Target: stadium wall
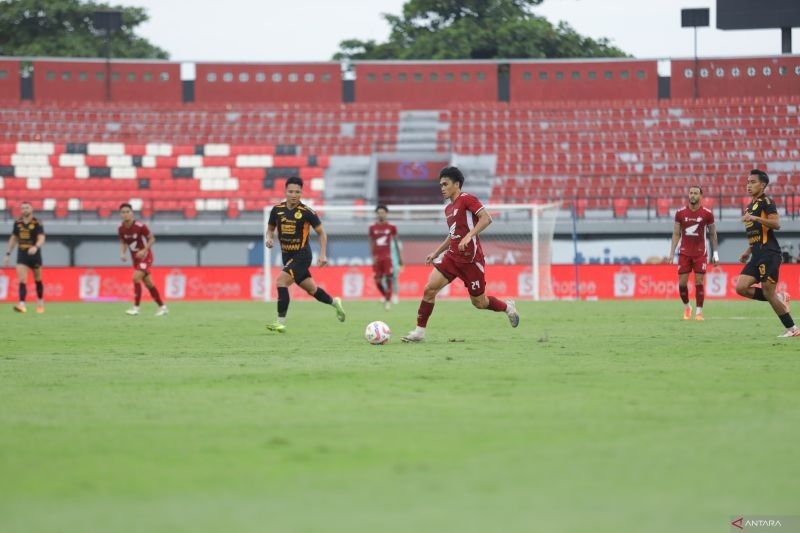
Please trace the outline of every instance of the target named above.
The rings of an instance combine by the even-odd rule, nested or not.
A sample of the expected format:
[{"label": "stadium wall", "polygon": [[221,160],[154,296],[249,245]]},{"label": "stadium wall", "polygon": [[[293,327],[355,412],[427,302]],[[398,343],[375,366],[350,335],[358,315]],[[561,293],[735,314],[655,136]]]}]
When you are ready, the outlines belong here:
[{"label": "stadium wall", "polygon": [[197,102],[219,103],[217,102],[288,103],[298,102],[309,103],[336,103],[342,101],[340,63],[265,64],[196,63],[195,98]]},{"label": "stadium wall", "polygon": [[21,62],[18,60],[10,60],[0,59],[0,100],[6,100],[19,101],[21,97],[20,90],[20,72]]},{"label": "stadium wall", "polygon": [[698,97],[706,98],[764,96],[788,96],[800,94],[800,56],[780,56],[765,58],[751,58],[699,59],[697,64],[692,60],[676,60],[672,62],[671,93],[672,98],[692,98],[694,94],[695,76],[700,76],[697,80]]},{"label": "stadium wall", "polygon": [[655,99],[658,95],[658,76],[656,61],[549,62],[512,63],[510,67],[511,93],[511,101],[596,100],[619,99]]},{"label": "stadium wall", "polygon": [[[461,62],[457,61],[356,61],[346,65],[335,62],[299,63],[194,63],[194,79],[180,80],[181,64],[171,62],[111,61],[111,100],[116,102],[179,103],[185,100],[201,104],[236,102],[267,103],[360,103],[397,102],[408,108],[436,108],[455,102],[474,103],[506,101],[514,102],[655,99],[659,97],[658,60],[600,59],[596,60],[488,61]],[[691,98],[694,93],[694,76],[697,69],[699,95],[705,97],[779,96],[800,94],[800,56],[785,55],[771,57],[700,59],[696,70],[693,59],[678,59],[671,61],[670,98]],[[105,100],[106,63],[101,60],[84,60],[37,58],[11,58],[0,61],[0,99],[20,100],[20,60],[30,61],[33,67],[34,102],[84,102]],[[501,86],[499,70],[509,72],[507,94]],[[353,83],[352,99],[345,99],[345,83]]]},{"label": "stadium wall", "polygon": [[110,70],[111,88],[111,102],[125,102],[181,103],[182,99],[182,87],[180,77],[180,64],[165,62],[150,62],[112,61],[108,70],[104,61],[35,60],[33,74],[34,100],[45,102],[85,102],[106,100],[106,78]]}]

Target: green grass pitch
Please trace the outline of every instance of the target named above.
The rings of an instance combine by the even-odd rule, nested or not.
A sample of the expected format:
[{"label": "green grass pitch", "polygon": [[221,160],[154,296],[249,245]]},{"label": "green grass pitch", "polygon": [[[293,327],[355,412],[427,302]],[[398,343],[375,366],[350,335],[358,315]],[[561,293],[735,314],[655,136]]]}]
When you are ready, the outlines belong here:
[{"label": "green grass pitch", "polygon": [[[521,326],[512,331],[504,315],[474,310],[467,301],[437,303],[425,345],[403,345],[398,338],[415,324],[416,302],[403,303],[387,313],[375,302],[346,303],[348,322],[338,323],[331,308],[314,302],[292,304],[286,334],[268,333],[263,326],[275,316],[273,303],[172,303],[166,319],[152,317],[156,307],[147,300],[139,317],[124,316],[125,304],[50,304],[45,315],[15,315],[8,305],[0,314],[0,526],[3,532],[229,532],[248,531],[445,532],[622,532],[727,531],[729,519],[740,514],[799,514],[800,339],[776,339],[783,328],[767,305],[751,302],[708,302],[705,323],[683,322],[679,302],[520,302]],[[374,348],[363,339],[365,324],[380,318],[395,332],[389,345]]]}]

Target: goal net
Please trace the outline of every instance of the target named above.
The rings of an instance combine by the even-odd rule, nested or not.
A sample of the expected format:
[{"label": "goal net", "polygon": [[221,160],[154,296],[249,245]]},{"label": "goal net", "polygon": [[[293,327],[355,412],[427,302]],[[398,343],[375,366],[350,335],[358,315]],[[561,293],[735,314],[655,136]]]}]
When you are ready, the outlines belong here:
[{"label": "goal net", "polygon": [[[545,300],[553,299],[551,264],[553,236],[560,203],[544,204],[485,204],[486,208],[493,220],[492,224],[481,233],[480,239],[486,261],[487,290],[492,294],[501,294],[522,299]],[[388,221],[397,226],[404,268],[396,280],[401,298],[419,298],[424,280],[416,279],[423,275],[426,280],[430,267],[424,267],[426,256],[436,249],[448,234],[443,205],[389,205]],[[359,267],[363,270],[372,263],[368,238],[368,227],[375,222],[375,206],[357,205],[343,206],[333,205],[311,206],[318,212],[328,237],[328,259],[330,267],[348,267],[341,269],[326,269],[325,275],[330,276],[339,271],[342,276],[353,276]],[[264,264],[265,300],[275,299],[274,278],[283,266],[276,234],[274,249],[265,249]],[[318,241],[313,231],[311,243],[316,263],[318,248]],[[355,291],[344,295],[359,298],[370,298],[363,292]],[[264,229],[267,224],[270,208],[264,210]],[[323,274],[323,270],[313,269],[314,276]],[[449,292],[446,288],[441,295],[446,298]],[[451,286],[461,284],[457,279]]]}]

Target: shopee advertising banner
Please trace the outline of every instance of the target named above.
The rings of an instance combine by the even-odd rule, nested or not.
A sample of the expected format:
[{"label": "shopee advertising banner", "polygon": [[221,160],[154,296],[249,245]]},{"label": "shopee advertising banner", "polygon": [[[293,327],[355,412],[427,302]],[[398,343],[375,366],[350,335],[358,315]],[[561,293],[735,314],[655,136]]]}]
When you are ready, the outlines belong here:
[{"label": "shopee advertising banner", "polygon": [[[155,267],[151,273],[163,296],[169,301],[236,300],[263,300],[265,287],[263,269],[252,267]],[[577,270],[581,299],[676,299],[678,292],[677,265],[582,265]],[[129,301],[133,296],[132,269],[123,267],[102,268],[62,267],[44,267],[43,274],[46,301]],[[381,296],[375,285],[371,267],[336,266],[311,269],[315,281],[333,295],[339,295],[345,299],[377,299]],[[531,268],[517,265],[486,265],[487,292],[501,298],[532,298],[533,292]],[[710,269],[706,276],[706,299],[737,298],[735,286],[742,265],[730,264]],[[540,288],[541,296],[559,299],[576,299],[576,270],[574,265],[554,265],[549,268],[552,276],[551,293],[545,285]],[[407,299],[419,299],[432,267],[421,265],[405,267],[399,277],[399,297]],[[790,295],[800,295],[800,264],[786,264],[781,267],[779,289],[788,291]],[[19,296],[15,270],[8,268],[0,270],[0,301],[16,301]],[[467,298],[468,294],[461,280],[456,280],[440,293],[440,298]],[[300,287],[293,285],[291,292],[293,299],[311,299]],[[34,300],[33,280],[29,279],[29,299]],[[278,276],[278,270],[272,268],[272,277]]]}]

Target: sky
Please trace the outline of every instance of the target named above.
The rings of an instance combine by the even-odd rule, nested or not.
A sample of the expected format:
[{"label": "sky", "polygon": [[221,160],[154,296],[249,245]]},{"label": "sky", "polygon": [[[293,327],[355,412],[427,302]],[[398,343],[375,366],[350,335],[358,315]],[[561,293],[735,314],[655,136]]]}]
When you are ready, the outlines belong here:
[{"label": "sky", "polygon": [[[385,40],[390,32],[380,13],[400,14],[404,0],[224,0],[116,0],[118,4],[145,7],[152,19],[140,27],[139,34],[168,51],[172,60],[181,61],[297,62],[302,61],[328,61],[338,49],[338,42],[349,38]],[[660,59],[693,57],[693,30],[680,27],[680,9],[685,8],[711,8],[711,27],[698,29],[698,52],[701,57],[763,55],[778,55],[781,49],[780,30],[721,31],[715,28],[715,0],[547,0],[534,11],[554,23],[564,19],[580,33],[594,38],[608,37],[620,48],[638,58]],[[793,51],[800,54],[800,29],[793,29]]]}]

